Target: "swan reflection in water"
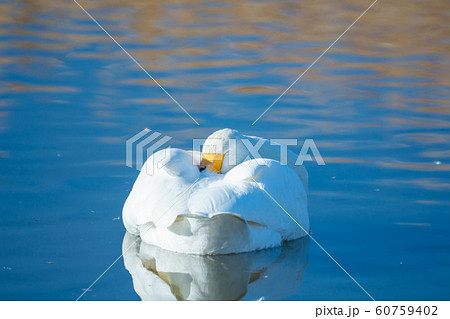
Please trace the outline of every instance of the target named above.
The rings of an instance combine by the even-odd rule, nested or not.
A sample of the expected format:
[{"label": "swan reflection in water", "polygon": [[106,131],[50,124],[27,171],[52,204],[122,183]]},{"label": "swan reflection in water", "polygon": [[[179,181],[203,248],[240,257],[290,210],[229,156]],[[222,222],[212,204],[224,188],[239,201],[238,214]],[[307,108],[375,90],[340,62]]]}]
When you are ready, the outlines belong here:
[{"label": "swan reflection in water", "polygon": [[139,238],[126,232],[122,247],[125,267],[131,273],[135,292],[144,300],[256,300],[260,299],[271,300],[279,300],[293,295],[299,290],[307,264],[309,239],[308,237],[284,243],[281,247],[246,253],[226,255],[193,255],[171,252],[143,242]]}]

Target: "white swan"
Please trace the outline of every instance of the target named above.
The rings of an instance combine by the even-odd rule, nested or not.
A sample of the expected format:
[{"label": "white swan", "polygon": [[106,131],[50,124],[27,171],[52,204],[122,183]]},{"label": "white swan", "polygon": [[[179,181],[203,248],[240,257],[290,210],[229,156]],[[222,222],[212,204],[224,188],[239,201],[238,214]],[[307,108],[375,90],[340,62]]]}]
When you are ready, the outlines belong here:
[{"label": "white swan", "polygon": [[[223,254],[245,252],[277,246],[284,240],[290,240],[306,236],[309,229],[306,189],[308,176],[304,166],[294,166],[295,154],[289,151],[287,155],[288,165],[283,165],[275,159],[279,153],[279,146],[270,144],[268,140],[243,135],[234,130],[224,129],[214,133],[206,140],[202,153],[171,148],[154,153],[145,163],[124,206],[123,219],[126,228],[130,233],[140,236],[144,242],[172,251],[195,254]],[[247,140],[262,145],[259,151],[262,158],[247,159],[252,155],[245,145]],[[198,167],[207,169],[201,171]]]}]

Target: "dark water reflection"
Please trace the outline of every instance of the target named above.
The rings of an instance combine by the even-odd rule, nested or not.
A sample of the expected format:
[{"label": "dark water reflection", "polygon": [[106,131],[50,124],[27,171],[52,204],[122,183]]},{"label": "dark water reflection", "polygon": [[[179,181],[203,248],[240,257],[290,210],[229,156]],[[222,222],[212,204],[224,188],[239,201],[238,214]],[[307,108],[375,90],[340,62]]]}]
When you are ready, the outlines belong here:
[{"label": "dark water reflection", "polygon": [[[145,127],[170,135],[174,147],[190,147],[192,138],[202,138],[218,128],[233,127],[245,133],[272,138],[314,138],[328,165],[321,167],[308,163],[310,178],[309,206],[312,228],[317,240],[377,299],[448,299],[449,263],[450,128],[448,44],[449,1],[380,1],[256,125],[250,125],[273,100],[371,3],[362,1],[303,1],[285,0],[274,3],[263,1],[173,1],[165,2],[131,1],[79,1],[201,124],[196,126],[73,2],[36,0],[0,2],[0,242],[0,299],[75,299],[121,252],[123,226],[117,218],[137,172],[125,166],[125,140]],[[364,299],[368,297],[314,244],[310,244],[308,264],[300,290],[279,297],[285,299]],[[86,299],[138,299],[124,265],[116,265],[85,295]]]}]

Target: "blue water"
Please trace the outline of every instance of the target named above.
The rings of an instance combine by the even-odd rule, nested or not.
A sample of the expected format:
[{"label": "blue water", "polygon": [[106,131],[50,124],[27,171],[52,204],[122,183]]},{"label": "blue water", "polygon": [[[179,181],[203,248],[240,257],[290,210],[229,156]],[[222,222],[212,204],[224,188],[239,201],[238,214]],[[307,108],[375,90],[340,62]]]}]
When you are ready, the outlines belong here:
[{"label": "blue water", "polygon": [[[324,167],[312,162],[306,163],[310,178],[308,201],[313,236],[376,300],[450,299],[450,134],[448,28],[448,1],[379,1],[256,125],[250,125],[371,3],[353,0],[342,2],[285,0],[275,3],[255,1],[178,1],[171,3],[143,3],[139,1],[83,1],[79,2],[200,122],[198,127],[96,24],[72,1],[9,1],[0,3],[0,300],[75,300],[121,254],[125,231],[120,218],[122,206],[139,171],[125,166],[125,141],[146,127],[170,136],[172,147],[190,148],[193,138],[204,138],[217,129],[231,127],[247,134],[271,138],[313,138],[326,162]],[[244,286],[230,299],[369,300],[368,296],[311,240],[299,248],[295,245],[226,260],[237,269],[228,275]],[[140,300],[122,258],[83,296],[81,300]],[[262,267],[248,268],[246,262],[260,262]],[[190,274],[193,281],[203,274]],[[240,268],[249,273],[240,277]]]}]

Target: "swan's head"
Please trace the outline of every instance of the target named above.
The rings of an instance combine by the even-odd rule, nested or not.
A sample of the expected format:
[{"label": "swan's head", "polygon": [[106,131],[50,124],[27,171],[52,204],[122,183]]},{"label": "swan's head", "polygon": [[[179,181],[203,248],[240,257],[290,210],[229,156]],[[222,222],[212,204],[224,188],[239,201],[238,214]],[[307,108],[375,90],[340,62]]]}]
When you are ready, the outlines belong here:
[{"label": "swan's head", "polygon": [[243,162],[248,155],[248,152],[241,140],[246,137],[235,130],[229,129],[222,129],[211,134],[206,140],[203,146],[202,159],[199,166],[200,170],[207,169],[212,172],[219,173],[226,173],[234,166]]}]

